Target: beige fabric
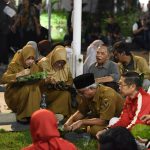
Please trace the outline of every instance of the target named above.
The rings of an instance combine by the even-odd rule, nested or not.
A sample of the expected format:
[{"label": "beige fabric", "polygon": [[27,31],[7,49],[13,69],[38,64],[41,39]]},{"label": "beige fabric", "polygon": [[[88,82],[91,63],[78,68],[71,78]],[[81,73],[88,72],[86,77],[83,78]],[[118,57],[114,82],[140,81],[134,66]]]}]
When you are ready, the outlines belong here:
[{"label": "beige fabric", "polygon": [[34,48],[30,45],[25,45],[27,46],[24,46],[21,53],[23,58],[23,62],[24,61],[30,57],[31,57],[31,56],[35,58],[35,52]]},{"label": "beige fabric", "polygon": [[68,72],[70,72],[70,71],[69,67],[67,63],[65,64],[64,68],[58,71],[55,71],[52,65],[57,61],[60,60],[64,60],[66,63],[67,58],[67,55],[65,47],[61,46],[56,46],[54,50],[46,56],[47,57],[42,58],[38,64],[41,69],[48,72],[49,75],[55,79],[55,81],[67,81],[68,79]]},{"label": "beige fabric", "polygon": [[[148,64],[144,58],[139,56],[131,55],[133,56],[134,66],[134,71],[137,71],[139,73],[144,73],[144,78],[146,79],[150,79],[150,70]],[[121,74],[122,74],[124,69],[125,69],[121,63],[119,63],[119,69]]]},{"label": "beige fabric", "polygon": [[35,58],[35,52],[34,48],[30,45],[27,45],[23,47],[23,49],[18,50],[12,59],[10,63],[16,63],[22,65],[24,65],[24,61],[29,57],[31,56]]},{"label": "beige fabric", "polygon": [[[46,98],[47,108],[55,113],[59,113],[65,115],[63,116],[68,117],[76,111],[71,107],[71,93],[68,91],[64,91],[53,89],[48,89],[47,87],[47,83],[43,84],[41,84],[40,89],[41,89],[41,93],[45,93],[46,94]],[[72,77],[70,73],[68,73],[68,77],[69,77],[67,82],[65,83],[70,84],[72,83]]]},{"label": "beige fabric", "polygon": [[[48,56],[39,61],[38,65],[42,71],[47,71],[50,76],[55,79],[56,82],[60,81],[64,81],[66,84],[71,85],[73,82],[72,76],[69,68],[67,62],[65,65],[63,69],[58,71],[55,71],[52,66],[53,64],[54,63],[59,60],[64,60],[66,63],[66,51],[64,47],[62,46],[57,46],[52,52],[47,55]],[[47,88],[48,80],[47,83],[42,83],[40,89],[41,89],[41,93],[45,93],[47,96],[46,100],[48,105],[48,109],[49,109],[56,113],[60,113],[68,117],[74,112],[71,106],[71,96],[70,92],[53,89],[49,89]]]},{"label": "beige fabric", "polygon": [[48,96],[47,99],[47,101],[48,109],[54,112],[55,113],[62,114],[66,117],[69,117],[73,112],[74,114],[74,112],[71,106],[71,94],[67,91],[62,91],[56,90],[50,89],[52,90],[47,91],[46,95]]},{"label": "beige fabric", "polygon": [[[41,97],[40,90],[38,84],[39,83],[17,83],[16,80],[16,74],[21,71],[25,69],[24,62],[28,57],[32,56],[34,57],[35,56],[34,49],[30,46],[26,46],[21,52],[17,54],[13,60],[9,65],[7,70],[2,77],[2,81],[3,83],[7,83],[7,85],[5,93],[5,99],[6,103],[11,110],[16,113],[17,119],[17,120],[21,120],[27,117],[30,117],[34,111],[38,110],[40,106],[40,101]],[[35,64],[33,64],[30,69],[32,74],[33,73],[38,72],[38,66]]]}]

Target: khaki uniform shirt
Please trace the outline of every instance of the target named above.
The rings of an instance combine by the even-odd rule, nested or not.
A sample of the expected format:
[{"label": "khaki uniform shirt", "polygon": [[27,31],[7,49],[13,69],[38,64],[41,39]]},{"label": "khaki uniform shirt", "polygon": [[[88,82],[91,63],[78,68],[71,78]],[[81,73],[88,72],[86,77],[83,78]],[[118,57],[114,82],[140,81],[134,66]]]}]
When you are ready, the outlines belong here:
[{"label": "khaki uniform shirt", "polygon": [[86,116],[88,112],[92,111],[91,112],[93,117],[99,118],[104,120],[108,121],[113,117],[115,116],[116,117],[120,116],[120,112],[121,113],[124,101],[122,97],[114,90],[112,88],[101,85],[100,84],[97,88],[96,94],[95,94],[94,98],[90,100],[84,99],[82,98],[78,108],[81,113]]},{"label": "khaki uniform shirt", "polygon": [[[135,71],[139,73],[144,73],[144,78],[146,79],[150,79],[150,70],[148,64],[144,58],[139,56],[132,55],[134,64],[134,70],[131,71]],[[127,69],[120,63],[119,64],[119,68],[121,75],[124,71],[125,70]]]}]

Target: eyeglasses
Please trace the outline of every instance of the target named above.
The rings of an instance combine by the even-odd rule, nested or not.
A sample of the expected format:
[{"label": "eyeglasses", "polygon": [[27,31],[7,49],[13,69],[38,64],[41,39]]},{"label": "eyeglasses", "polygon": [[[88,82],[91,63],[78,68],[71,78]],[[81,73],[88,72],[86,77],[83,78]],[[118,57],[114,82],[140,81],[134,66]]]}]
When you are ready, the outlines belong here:
[{"label": "eyeglasses", "polygon": [[119,86],[123,87],[124,86],[129,86],[127,84],[121,85],[123,84],[119,84]]}]

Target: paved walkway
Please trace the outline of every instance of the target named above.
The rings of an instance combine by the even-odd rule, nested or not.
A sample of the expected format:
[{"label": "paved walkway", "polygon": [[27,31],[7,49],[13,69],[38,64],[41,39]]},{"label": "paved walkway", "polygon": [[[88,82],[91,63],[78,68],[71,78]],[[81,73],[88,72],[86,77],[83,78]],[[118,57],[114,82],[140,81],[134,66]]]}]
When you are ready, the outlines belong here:
[{"label": "paved walkway", "polygon": [[4,96],[4,92],[0,92],[0,113],[3,113],[9,111],[6,103],[5,104]]},{"label": "paved walkway", "polygon": [[4,96],[4,92],[0,92],[0,130],[11,131],[21,131],[29,129],[29,125],[23,125],[19,123],[16,122],[16,117],[15,113],[14,113],[9,109],[8,108],[6,102],[5,104]]}]

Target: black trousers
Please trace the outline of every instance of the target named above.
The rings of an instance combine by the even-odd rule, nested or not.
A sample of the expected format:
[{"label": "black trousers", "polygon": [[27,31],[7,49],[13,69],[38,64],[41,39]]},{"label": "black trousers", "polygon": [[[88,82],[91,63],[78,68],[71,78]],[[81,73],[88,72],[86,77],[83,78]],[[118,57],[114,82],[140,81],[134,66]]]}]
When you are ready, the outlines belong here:
[{"label": "black trousers", "polygon": [[8,64],[9,52],[8,39],[7,41],[8,36],[9,35],[5,34],[0,33],[0,63]]}]

